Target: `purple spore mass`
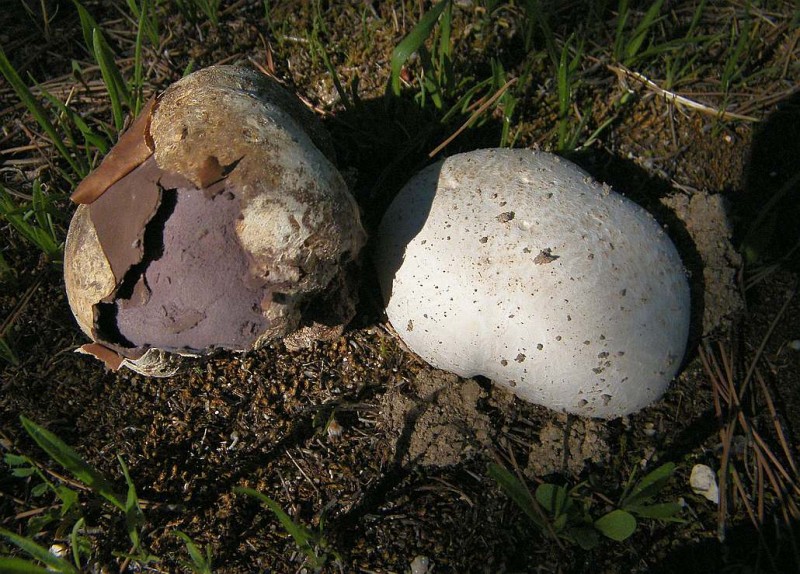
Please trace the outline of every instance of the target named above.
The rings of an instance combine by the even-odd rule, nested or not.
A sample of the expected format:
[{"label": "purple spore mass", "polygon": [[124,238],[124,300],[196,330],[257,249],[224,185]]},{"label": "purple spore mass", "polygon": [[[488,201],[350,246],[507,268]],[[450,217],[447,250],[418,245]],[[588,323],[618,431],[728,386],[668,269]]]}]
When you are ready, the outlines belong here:
[{"label": "purple spore mass", "polygon": [[116,322],[119,335],[136,348],[154,347],[169,351],[206,351],[213,348],[234,349],[249,349],[268,324],[261,312],[260,303],[264,294],[263,288],[253,288],[255,282],[249,276],[248,259],[237,238],[235,224],[240,215],[240,200],[233,191],[225,189],[223,181],[209,189],[184,188],[163,190],[164,201],[174,201],[174,208],[163,226],[163,250],[158,258],[148,263],[141,277],[132,278],[136,283],[127,299],[116,298]]}]

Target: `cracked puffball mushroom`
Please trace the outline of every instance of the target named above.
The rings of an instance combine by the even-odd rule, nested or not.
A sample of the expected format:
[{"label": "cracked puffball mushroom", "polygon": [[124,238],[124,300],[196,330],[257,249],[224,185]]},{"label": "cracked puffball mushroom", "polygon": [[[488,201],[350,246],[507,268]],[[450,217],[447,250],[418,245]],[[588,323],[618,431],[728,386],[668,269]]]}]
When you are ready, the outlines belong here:
[{"label": "cracked puffball mushroom", "polygon": [[637,411],[661,396],[681,364],[687,342],[690,317],[689,288],[685,272],[675,247],[655,220],[644,209],[597,182],[575,165],[547,152],[499,149],[459,154],[423,169],[400,191],[381,221],[375,258],[389,321],[409,348],[433,366],[466,377],[485,376],[507,387],[521,399],[556,410],[584,416],[610,419]]},{"label": "cracked puffball mushroom", "polygon": [[233,66],[213,66],[181,79],[148,105],[100,165],[77,189],[72,199],[80,204],[71,222],[65,249],[65,280],[69,304],[82,330],[94,341],[81,349],[102,359],[115,370],[122,364],[146,375],[166,376],[175,372],[179,355],[204,355],[218,348],[245,352],[271,340],[317,327],[321,338],[335,334],[352,316],[346,269],[365,241],[357,206],[332,161],[332,147],[322,127],[302,103],[272,79],[251,69]]}]

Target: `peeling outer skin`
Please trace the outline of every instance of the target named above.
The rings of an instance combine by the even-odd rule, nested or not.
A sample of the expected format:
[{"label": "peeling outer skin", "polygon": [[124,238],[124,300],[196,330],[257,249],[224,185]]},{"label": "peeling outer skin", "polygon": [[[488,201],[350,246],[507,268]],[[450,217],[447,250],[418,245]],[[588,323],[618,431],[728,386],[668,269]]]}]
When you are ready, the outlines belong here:
[{"label": "peeling outer skin", "polygon": [[118,286],[130,268],[142,260],[144,253],[144,238],[146,226],[156,213],[161,203],[161,191],[158,184],[162,174],[153,161],[146,160],[131,172],[113,184],[99,197],[89,205],[90,218],[99,242],[115,277],[115,281]]},{"label": "peeling outer skin", "polygon": [[258,336],[271,326],[260,310],[262,298],[271,298],[273,292],[271,284],[264,285],[249,278],[249,261],[236,236],[235,223],[240,213],[240,201],[235,190],[230,188],[229,181],[223,181],[206,188],[182,187],[163,191],[165,206],[170,212],[165,221],[157,218],[149,229],[159,228],[164,250],[142,270],[135,270],[112,302],[114,309],[104,308],[116,315],[116,325],[120,335],[135,347],[152,347],[180,353],[202,353],[215,348],[242,350],[251,348]]},{"label": "peeling outer skin", "polygon": [[124,358],[113,350],[99,343],[91,343],[80,346],[77,350],[79,353],[91,355],[104,362],[109,369],[116,372],[122,365],[125,360]]},{"label": "peeling outer skin", "polygon": [[123,366],[142,375],[159,378],[170,377],[177,373],[180,368],[182,357],[155,349],[148,350],[139,359],[129,359],[122,356],[112,349],[98,343],[90,343],[77,348],[77,352],[90,355],[104,362],[109,369],[116,372]]},{"label": "peeling outer skin", "polygon": [[123,133],[118,142],[106,156],[98,167],[81,182],[71,197],[72,201],[79,204],[88,204],[93,202],[98,198],[112,185],[129,173],[148,158],[153,152],[153,144],[150,134],[150,122],[152,114],[157,104],[156,98],[152,97],[145,105],[137,118],[131,125],[127,131]]}]

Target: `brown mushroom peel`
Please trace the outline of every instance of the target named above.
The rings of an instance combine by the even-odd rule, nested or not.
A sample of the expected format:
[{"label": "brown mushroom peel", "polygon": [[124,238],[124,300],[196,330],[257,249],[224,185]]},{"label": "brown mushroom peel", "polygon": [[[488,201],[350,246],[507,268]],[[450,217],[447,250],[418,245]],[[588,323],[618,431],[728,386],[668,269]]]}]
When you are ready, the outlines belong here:
[{"label": "brown mushroom peel", "polygon": [[[106,350],[121,356],[120,364],[151,376],[167,376],[176,370],[171,354],[202,355],[219,348],[243,352],[318,322],[310,313],[315,299],[348,299],[346,269],[365,241],[357,206],[328,156],[331,148],[312,114],[270,78],[242,67],[217,66],[194,73],[173,85],[160,96],[148,124],[154,153],[110,185],[87,206],[81,204],[70,227],[65,259],[65,278],[70,304],[82,330],[103,348],[94,353],[109,363]],[[340,313],[326,327],[349,322],[353,305],[331,303]],[[333,327],[316,330],[321,337],[339,332]]]},{"label": "brown mushroom peel", "polygon": [[145,105],[137,118],[120,138],[118,142],[103,160],[100,166],[81,182],[71,197],[72,201],[79,204],[86,204],[91,203],[99,197],[113,184],[129,173],[147,159],[153,152],[153,144],[150,134],[150,121],[157,102],[154,96]]}]

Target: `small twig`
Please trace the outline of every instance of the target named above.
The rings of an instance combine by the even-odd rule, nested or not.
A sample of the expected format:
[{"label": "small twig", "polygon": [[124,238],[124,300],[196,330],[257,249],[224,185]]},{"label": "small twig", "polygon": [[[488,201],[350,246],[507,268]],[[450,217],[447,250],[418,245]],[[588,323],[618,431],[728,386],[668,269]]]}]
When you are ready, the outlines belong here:
[{"label": "small twig", "polygon": [[[722,542],[725,538],[725,522],[727,515],[727,495],[728,485],[727,480],[729,473],[729,465],[731,445],[735,426],[734,424],[728,424],[720,430],[723,448],[720,465],[721,470],[719,480],[719,501],[718,524],[718,539]],[[744,499],[746,497],[742,491]]]},{"label": "small twig", "polygon": [[[564,550],[566,548],[555,531],[549,519],[546,515],[533,494],[529,489],[525,489],[529,496],[530,504],[534,511],[546,530],[549,537],[556,542],[560,549]],[[508,459],[514,471],[517,478],[521,484],[525,485],[524,476],[516,461],[513,451],[513,449],[508,448]]]},{"label": "small twig", "polygon": [[751,428],[751,434],[761,450],[772,463],[774,467],[779,473],[788,483],[795,492],[800,496],[800,488],[790,476],[786,470],[768,446],[763,440],[758,432]]},{"label": "small twig", "polygon": [[786,300],[776,315],[762,339],[758,348],[752,360],[740,389],[739,397],[743,396],[756,369],[758,363],[774,330],[786,311],[790,303],[794,297],[797,291],[798,282],[795,282]]},{"label": "small twig", "polygon": [[761,121],[757,118],[711,107],[700,103],[678,94],[662,88],[657,84],[640,73],[631,70],[620,64],[615,66],[610,64],[606,67],[615,73],[621,81],[624,79],[632,79],[642,84],[671,103],[683,106],[710,115],[726,120],[736,120],[752,122],[756,122]]},{"label": "small twig", "polygon": [[297,468],[298,470],[310,485],[317,495],[320,496],[320,491],[302,467],[298,463],[289,450],[286,451],[288,456],[293,463]]},{"label": "small twig", "polygon": [[763,377],[760,371],[756,371],[756,377],[763,394],[772,418],[774,427],[785,456],[796,477],[798,474],[798,470],[795,463],[789,446],[772,399]]},{"label": "small twig", "polygon": [[41,284],[43,280],[43,275],[40,274],[38,278],[34,282],[26,291],[12,311],[0,325],[0,337],[4,337],[10,328],[22,313],[27,306],[36,290]]},{"label": "small twig", "polygon": [[713,360],[713,356],[707,348],[708,344],[704,342],[703,345],[699,349],[699,355],[704,368],[710,380],[712,388],[712,396],[716,417],[721,427],[723,413],[720,398],[719,384],[712,368],[711,361]]},{"label": "small twig", "polygon": [[508,88],[516,82],[516,77],[509,80],[491,97],[472,114],[467,121],[462,124],[455,132],[428,154],[428,158],[433,158],[472,124],[475,120],[504,94]]},{"label": "small twig", "polygon": [[119,570],[120,574],[123,574],[126,570],[131,561],[131,557],[135,549],[135,546],[132,546],[126,557],[123,561],[121,565]]},{"label": "small twig", "polygon": [[23,506],[27,503],[23,500],[15,497],[14,496],[1,491],[0,492],[0,496],[7,498],[15,503],[19,505]]},{"label": "small twig", "polygon": [[[448,482],[441,478],[433,476],[431,479],[441,484],[444,490],[454,493],[461,499],[468,503],[469,507],[474,507],[475,504],[471,498],[464,492]],[[431,486],[422,486],[416,489],[422,491],[431,491],[435,492],[440,490],[442,488],[430,485]]]},{"label": "small twig", "polygon": [[739,493],[748,515],[754,527],[758,530],[760,522],[757,519],[755,514],[748,500],[748,498],[743,485],[737,471],[735,469],[731,469],[731,476],[732,476],[734,485]]},{"label": "small twig", "polygon": [[57,504],[47,506],[35,508],[15,514],[13,518],[16,520],[20,520],[29,518],[35,516],[39,515],[47,511],[54,509],[59,508],[63,505]]}]

